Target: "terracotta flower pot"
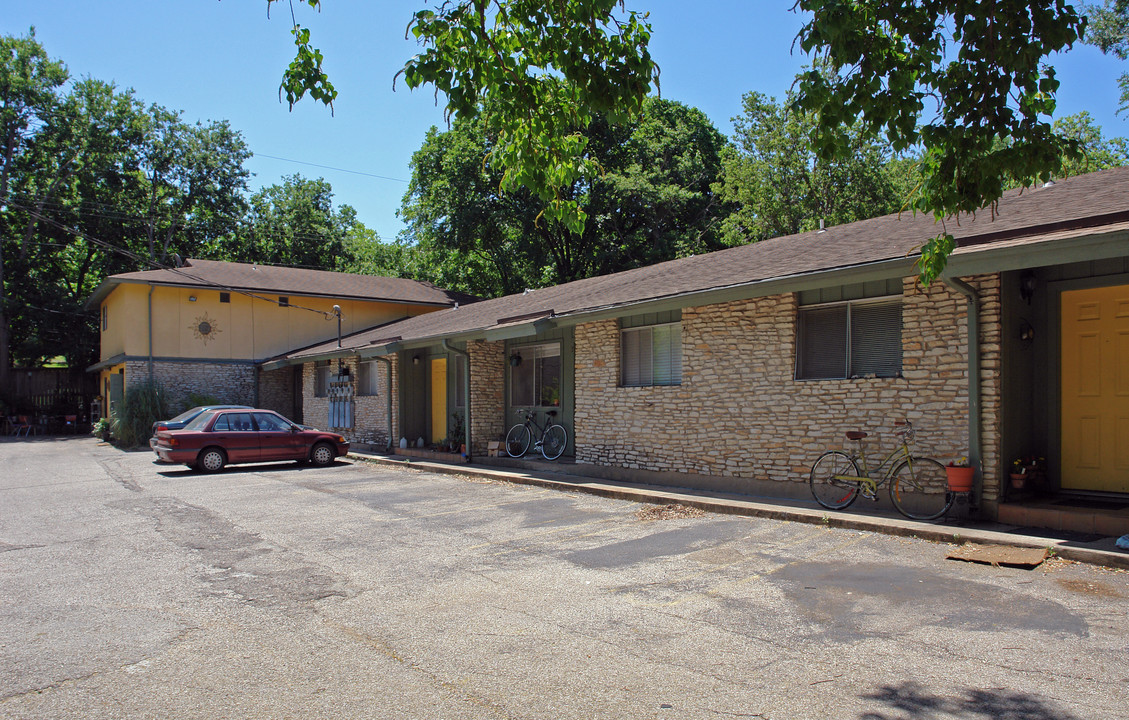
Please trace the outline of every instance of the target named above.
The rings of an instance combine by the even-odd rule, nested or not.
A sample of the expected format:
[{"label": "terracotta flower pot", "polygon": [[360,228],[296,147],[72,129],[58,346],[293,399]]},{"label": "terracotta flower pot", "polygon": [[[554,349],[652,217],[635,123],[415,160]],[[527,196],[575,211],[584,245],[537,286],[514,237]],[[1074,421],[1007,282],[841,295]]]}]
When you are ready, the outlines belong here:
[{"label": "terracotta flower pot", "polygon": [[946,466],[949,490],[953,492],[968,492],[972,489],[974,473],[974,468],[968,467],[962,467]]},{"label": "terracotta flower pot", "polygon": [[1023,473],[1012,473],[1009,475],[1011,487],[1015,489],[1024,489],[1027,482],[1028,476]]}]

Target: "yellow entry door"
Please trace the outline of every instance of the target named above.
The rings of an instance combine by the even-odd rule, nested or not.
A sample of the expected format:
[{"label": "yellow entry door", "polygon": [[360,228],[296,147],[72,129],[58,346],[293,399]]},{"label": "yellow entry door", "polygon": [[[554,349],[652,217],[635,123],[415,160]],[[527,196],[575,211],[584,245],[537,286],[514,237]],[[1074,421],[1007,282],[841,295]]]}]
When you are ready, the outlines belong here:
[{"label": "yellow entry door", "polygon": [[436,444],[447,436],[447,358],[432,358],[430,363],[431,383],[431,441]]},{"label": "yellow entry door", "polygon": [[1129,492],[1129,285],[1062,292],[1062,488],[1070,490]]}]

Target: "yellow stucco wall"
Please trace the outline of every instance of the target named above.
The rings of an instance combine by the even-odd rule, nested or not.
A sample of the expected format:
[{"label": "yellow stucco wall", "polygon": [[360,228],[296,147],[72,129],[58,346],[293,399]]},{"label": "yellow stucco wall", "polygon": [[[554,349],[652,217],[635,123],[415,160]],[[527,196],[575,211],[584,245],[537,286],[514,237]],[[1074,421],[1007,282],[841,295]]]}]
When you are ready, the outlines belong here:
[{"label": "yellow stucco wall", "polygon": [[[219,290],[156,286],[152,294],[153,356],[204,359],[260,360],[337,337],[337,319],[326,316],[335,304],[341,305],[343,316],[341,331],[344,335],[408,316],[420,315],[438,308],[369,301],[342,300],[293,295],[288,297],[290,306],[279,306],[279,295],[230,293],[230,303],[221,303]],[[148,285],[120,284],[102,301],[107,317],[107,329],[101,334],[101,360],[120,354],[138,357],[149,355]]]}]

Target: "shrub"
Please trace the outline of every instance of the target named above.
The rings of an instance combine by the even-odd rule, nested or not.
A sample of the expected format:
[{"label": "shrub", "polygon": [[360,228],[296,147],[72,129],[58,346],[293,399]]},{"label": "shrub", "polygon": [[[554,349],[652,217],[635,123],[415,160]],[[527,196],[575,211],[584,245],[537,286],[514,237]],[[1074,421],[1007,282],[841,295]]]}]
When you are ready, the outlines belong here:
[{"label": "shrub", "polygon": [[230,404],[212,395],[201,394],[194,392],[189,392],[187,399],[182,405],[181,412],[195,407],[225,404]]},{"label": "shrub", "polygon": [[153,422],[170,417],[161,385],[150,382],[144,382],[130,388],[126,394],[120,410],[111,423],[112,433],[119,446],[130,448],[142,445],[150,438]]}]

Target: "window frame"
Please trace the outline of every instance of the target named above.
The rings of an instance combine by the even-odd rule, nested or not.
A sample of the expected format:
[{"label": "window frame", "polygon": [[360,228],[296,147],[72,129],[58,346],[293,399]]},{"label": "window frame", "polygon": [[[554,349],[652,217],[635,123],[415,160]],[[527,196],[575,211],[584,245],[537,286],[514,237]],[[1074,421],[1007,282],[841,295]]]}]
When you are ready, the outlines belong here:
[{"label": "window frame", "polygon": [[332,371],[332,360],[325,361],[316,361],[314,371],[314,397],[321,398],[328,397],[330,378]]},{"label": "window frame", "polygon": [[379,396],[379,376],[378,367],[379,361],[375,360],[362,360],[357,363],[356,384],[356,396],[375,397]]},{"label": "window frame", "polygon": [[[904,326],[904,295],[898,294],[801,305],[797,309],[795,327],[795,337],[794,380],[803,381],[852,380],[872,378],[891,379],[903,377],[903,367],[904,353],[902,343],[902,333]],[[897,306],[899,322],[897,329],[897,371],[893,374],[862,374],[854,372],[853,318],[851,309],[861,306]],[[832,309],[839,307],[845,308],[843,333],[845,337],[843,374],[832,376],[803,375],[804,367],[805,348],[804,315],[810,311]]]},{"label": "window frame", "polygon": [[[534,404],[518,403],[514,388],[514,375],[517,368],[507,361],[507,390],[511,407],[544,408],[558,409],[562,407],[562,398],[564,390],[564,369],[563,365],[564,351],[563,343],[558,340],[514,346],[509,349],[509,356],[518,355],[522,357],[522,364],[531,363],[534,370],[532,390],[534,399],[538,401]],[[558,357],[557,394],[557,403],[546,405],[539,402],[545,397],[544,393],[545,389],[544,380],[538,373],[537,362],[544,357]],[[555,353],[542,356],[541,353],[547,348],[555,348]]]},{"label": "window frame", "polygon": [[[682,320],[620,328],[619,356],[620,360],[619,377],[619,387],[677,387],[682,385]],[[636,333],[641,334],[646,333],[649,338],[651,360],[650,377],[650,382],[628,383],[627,378],[627,335]],[[654,328],[677,327],[678,354],[676,367],[673,361],[673,357],[668,358],[670,369],[669,382],[655,381],[656,358]]]}]

